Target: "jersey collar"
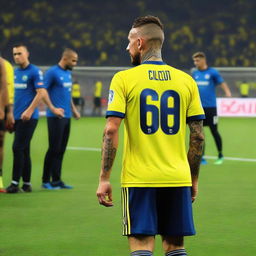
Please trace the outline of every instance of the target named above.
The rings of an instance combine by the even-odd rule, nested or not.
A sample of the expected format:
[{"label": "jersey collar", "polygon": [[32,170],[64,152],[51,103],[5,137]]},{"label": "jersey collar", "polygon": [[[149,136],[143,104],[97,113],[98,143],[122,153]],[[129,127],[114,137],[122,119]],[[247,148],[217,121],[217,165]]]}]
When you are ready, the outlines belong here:
[{"label": "jersey collar", "polygon": [[167,64],[162,61],[145,61],[142,63],[140,64],[148,64],[161,65],[165,65]]}]

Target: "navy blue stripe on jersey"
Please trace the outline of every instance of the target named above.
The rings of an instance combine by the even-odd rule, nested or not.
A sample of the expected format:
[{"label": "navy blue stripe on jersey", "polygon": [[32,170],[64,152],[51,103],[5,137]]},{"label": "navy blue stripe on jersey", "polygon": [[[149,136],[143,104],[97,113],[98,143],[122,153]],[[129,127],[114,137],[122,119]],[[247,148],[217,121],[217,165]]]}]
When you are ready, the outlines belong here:
[{"label": "navy blue stripe on jersey", "polygon": [[167,64],[162,61],[146,61],[141,64],[148,64],[161,65],[165,65]]},{"label": "navy blue stripe on jersey", "polygon": [[120,112],[114,111],[107,111],[106,114],[106,118],[111,116],[123,118],[125,117],[125,114]]},{"label": "navy blue stripe on jersey", "polygon": [[205,115],[197,115],[195,116],[187,117],[186,122],[187,120],[187,124],[189,121],[199,120],[201,120],[205,119]]}]

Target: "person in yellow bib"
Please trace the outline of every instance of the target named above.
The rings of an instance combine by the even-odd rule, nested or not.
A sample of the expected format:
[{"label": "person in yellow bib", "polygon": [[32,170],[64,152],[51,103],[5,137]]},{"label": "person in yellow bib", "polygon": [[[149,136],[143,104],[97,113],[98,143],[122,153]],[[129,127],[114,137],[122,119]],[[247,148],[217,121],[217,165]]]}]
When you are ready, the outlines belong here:
[{"label": "person in yellow bib", "polygon": [[[123,235],[127,235],[132,256],[153,256],[155,236],[159,233],[162,237],[164,251],[166,256],[187,256],[184,246],[184,236],[195,235],[192,211],[192,202],[197,198],[199,169],[204,141],[203,128],[204,111],[201,105],[199,93],[196,83],[191,76],[166,64],[162,59],[161,52],[164,36],[163,26],[158,17],[150,16],[143,16],[135,20],[128,36],[129,43],[127,49],[130,55],[132,64],[137,67],[119,72],[114,76],[110,85],[108,107],[106,115],[107,119],[103,137],[102,154],[102,164],[97,192],[98,201],[102,205],[108,207],[113,205],[110,177],[112,167],[118,146],[118,130],[123,119],[124,121],[124,147],[121,180],[121,190],[123,217]],[[188,154],[186,150],[185,141],[187,123],[190,129],[190,141]]]},{"label": "person in yellow bib", "polygon": [[81,95],[81,87],[78,81],[79,80],[75,80],[72,86],[72,98],[73,102],[77,109],[80,113],[82,115],[83,115],[84,109],[84,99]]},{"label": "person in yellow bib", "polygon": [[244,81],[240,84],[239,88],[240,92],[240,96],[244,98],[247,98],[249,95],[250,87],[249,83],[248,83],[245,81]]},{"label": "person in yellow bib", "polygon": [[94,105],[92,115],[95,116],[101,116],[102,112],[101,108],[101,104],[102,88],[102,82],[98,80],[97,82],[96,80],[94,91]]}]

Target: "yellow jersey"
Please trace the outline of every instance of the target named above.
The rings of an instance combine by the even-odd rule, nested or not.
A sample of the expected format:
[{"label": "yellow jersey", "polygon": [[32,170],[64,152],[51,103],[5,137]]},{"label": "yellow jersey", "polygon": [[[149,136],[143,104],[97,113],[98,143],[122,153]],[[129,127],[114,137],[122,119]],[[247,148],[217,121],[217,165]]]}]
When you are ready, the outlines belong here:
[{"label": "yellow jersey", "polygon": [[14,71],[12,65],[6,60],[4,60],[4,63],[6,71],[6,75],[7,85],[9,100],[9,104],[13,104],[14,100]]},{"label": "yellow jersey", "polygon": [[95,97],[101,97],[102,91],[102,82],[101,81],[97,81],[95,84],[94,98]]},{"label": "yellow jersey", "polygon": [[80,98],[81,97],[80,84],[76,83],[75,82],[72,86],[72,97],[75,98]]},{"label": "yellow jersey", "polygon": [[121,183],[122,187],[172,187],[191,186],[191,175],[187,155],[185,142],[186,132],[186,122],[193,120],[200,120],[205,118],[203,109],[201,105],[197,84],[191,76],[160,61],[147,61],[136,67],[128,70],[118,72],[113,78],[110,86],[108,107],[106,117],[114,116],[124,118],[124,128],[125,126],[123,161],[121,179]]},{"label": "yellow jersey", "polygon": [[248,96],[249,95],[249,91],[250,87],[249,84],[244,82],[244,84],[243,82],[240,86],[240,94],[243,96]]}]

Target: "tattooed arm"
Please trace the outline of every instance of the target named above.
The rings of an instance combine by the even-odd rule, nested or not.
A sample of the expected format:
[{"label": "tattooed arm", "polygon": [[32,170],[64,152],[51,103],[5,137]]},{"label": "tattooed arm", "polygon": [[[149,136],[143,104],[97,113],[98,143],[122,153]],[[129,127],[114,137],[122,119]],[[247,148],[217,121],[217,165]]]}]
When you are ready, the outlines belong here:
[{"label": "tattooed arm", "polygon": [[204,139],[203,126],[203,121],[201,120],[199,121],[192,121],[188,123],[190,130],[190,139],[188,155],[188,159],[190,167],[192,180],[192,201],[194,201],[198,193],[198,183],[199,169],[202,156],[203,152]]},{"label": "tattooed arm", "polygon": [[109,180],[110,178],[111,170],[115,157],[118,145],[118,132],[122,119],[117,117],[108,117],[106,126],[104,130],[103,139],[102,149],[102,153],[101,170],[99,180],[99,185],[97,191],[97,195],[99,203],[105,206],[110,207],[108,206],[113,206],[112,195],[112,188]]}]

